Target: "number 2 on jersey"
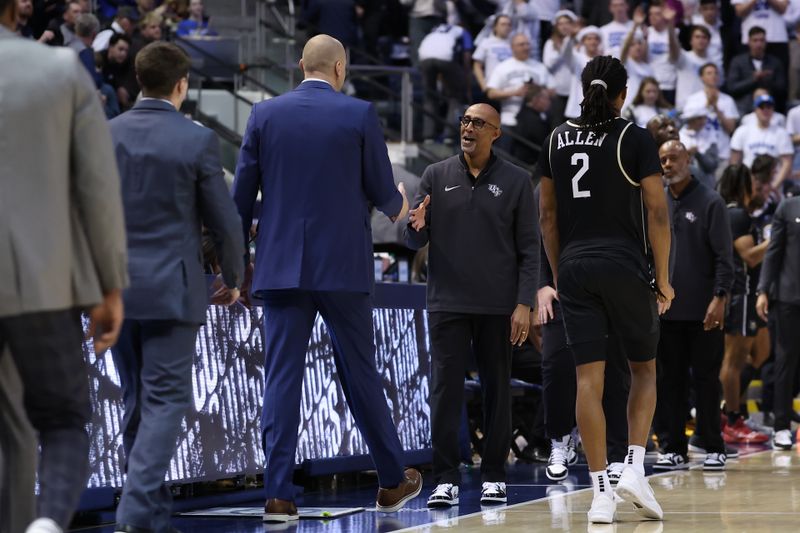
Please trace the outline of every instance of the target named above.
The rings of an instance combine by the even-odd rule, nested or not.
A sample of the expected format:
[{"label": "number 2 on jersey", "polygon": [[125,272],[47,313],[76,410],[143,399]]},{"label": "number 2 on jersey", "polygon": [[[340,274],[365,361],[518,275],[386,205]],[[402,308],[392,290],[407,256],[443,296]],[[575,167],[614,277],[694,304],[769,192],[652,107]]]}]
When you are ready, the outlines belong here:
[{"label": "number 2 on jersey", "polygon": [[580,190],[579,185],[579,181],[589,169],[589,158],[587,153],[573,153],[571,159],[571,165],[575,166],[580,165],[580,167],[572,179],[572,192],[574,198],[588,198],[592,196],[589,190]]}]

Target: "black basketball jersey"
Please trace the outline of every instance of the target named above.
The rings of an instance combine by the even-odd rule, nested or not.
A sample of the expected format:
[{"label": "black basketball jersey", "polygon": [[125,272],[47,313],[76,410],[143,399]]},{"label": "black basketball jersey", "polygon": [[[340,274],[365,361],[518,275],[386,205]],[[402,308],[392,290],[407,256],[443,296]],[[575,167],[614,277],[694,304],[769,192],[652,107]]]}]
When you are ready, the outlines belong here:
[{"label": "black basketball jersey", "polygon": [[544,142],[539,162],[542,177],[554,180],[557,204],[557,218],[560,240],[560,261],[590,256],[608,258],[641,275],[646,281],[650,281],[649,252],[646,230],[646,215],[640,188],[641,179],[662,172],[656,144],[647,131],[624,119],[617,118],[610,133],[596,132],[568,121],[556,128]]}]

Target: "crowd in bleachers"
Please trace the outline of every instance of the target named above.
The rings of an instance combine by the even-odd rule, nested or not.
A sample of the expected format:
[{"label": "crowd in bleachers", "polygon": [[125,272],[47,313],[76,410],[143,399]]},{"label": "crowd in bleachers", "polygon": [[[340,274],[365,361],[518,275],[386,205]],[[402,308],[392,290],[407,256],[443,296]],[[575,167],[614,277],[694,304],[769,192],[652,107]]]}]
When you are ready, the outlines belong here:
[{"label": "crowd in bleachers", "polygon": [[108,118],[112,118],[132,107],[140,90],[134,70],[135,59],[140,50],[148,44],[175,35],[182,37],[193,37],[215,35],[201,0],[100,0],[93,12],[90,0],[49,0],[41,3],[30,0],[18,0],[18,33],[24,37],[34,39],[51,46],[66,46],[75,50],[95,83]]}]

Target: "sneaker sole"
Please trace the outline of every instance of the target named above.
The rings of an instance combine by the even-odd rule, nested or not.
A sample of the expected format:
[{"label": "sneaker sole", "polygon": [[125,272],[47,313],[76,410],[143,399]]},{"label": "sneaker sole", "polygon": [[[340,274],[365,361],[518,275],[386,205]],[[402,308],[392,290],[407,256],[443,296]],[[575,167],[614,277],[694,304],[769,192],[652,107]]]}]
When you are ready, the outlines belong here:
[{"label": "sneaker sole", "polygon": [[679,465],[672,466],[674,465],[654,465],[653,468],[654,471],[668,471],[687,470],[691,466],[687,463]]},{"label": "sneaker sole", "polygon": [[707,465],[704,464],[702,468],[703,471],[709,471],[713,472],[724,471],[726,467],[725,465],[715,465],[711,466]]},{"label": "sneaker sole", "polygon": [[456,498],[448,502],[442,501],[428,502],[426,507],[435,509],[438,508],[449,508],[459,504],[459,500],[460,499]]},{"label": "sneaker sole", "polygon": [[566,479],[568,476],[568,470],[565,470],[564,474],[559,476],[553,475],[547,470],[546,471],[546,477],[551,480],[554,481],[560,481]]},{"label": "sneaker sole", "polygon": [[507,503],[507,497],[481,497],[480,503],[483,504],[503,504]]},{"label": "sneaker sole", "polygon": [[420,482],[419,486],[414,492],[409,494],[402,498],[395,504],[391,506],[386,507],[382,506],[376,504],[376,511],[384,513],[392,513],[397,511],[403,507],[408,501],[418,496],[422,489],[422,482]]},{"label": "sneaker sole", "polygon": [[794,445],[782,445],[773,443],[772,445],[772,449],[776,451],[790,451],[793,449]]},{"label": "sneaker sole", "polygon": [[299,515],[295,514],[293,515],[273,513],[264,513],[262,517],[263,522],[281,523],[285,523],[291,521],[295,521],[299,519]]},{"label": "sneaker sole", "polygon": [[613,524],[615,517],[613,514],[610,518],[606,516],[597,516],[593,517],[587,514],[589,523],[600,524]]},{"label": "sneaker sole", "polygon": [[616,490],[623,499],[632,503],[637,513],[647,518],[659,520],[663,519],[663,511],[660,513],[654,509],[642,503],[642,502],[634,492],[623,486],[618,485]]}]

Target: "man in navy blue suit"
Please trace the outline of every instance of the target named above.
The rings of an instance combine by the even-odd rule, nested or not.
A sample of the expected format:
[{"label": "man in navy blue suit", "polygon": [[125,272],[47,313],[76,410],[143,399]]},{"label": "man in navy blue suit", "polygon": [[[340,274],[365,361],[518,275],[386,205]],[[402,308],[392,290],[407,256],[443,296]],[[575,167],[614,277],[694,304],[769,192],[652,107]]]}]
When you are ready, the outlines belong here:
[{"label": "man in navy blue suit", "polygon": [[418,470],[403,470],[401,447],[376,368],[371,296],[374,281],[370,221],[370,203],[394,220],[406,216],[408,203],[402,184],[396,187],[377,115],[372,104],[340,94],[345,78],[346,55],[340,42],[324,34],[308,40],[300,63],[305,79],[295,90],[253,106],[240,153],[233,190],[247,240],[253,217],[254,204],[260,187],[263,203],[259,222],[252,292],[264,299],[265,387],[262,421],[262,441],[266,458],[265,484],[266,494],[264,521],[297,520],[292,479],[298,434],[299,412],[305,356],[316,315],[319,311],[330,332],[339,379],[357,425],[368,446],[379,476],[378,511],[394,512],[419,493],[422,481]]},{"label": "man in navy blue suit", "polygon": [[224,181],[217,138],[213,132],[189,120],[178,111],[187,93],[190,61],[187,54],[173,44],[159,42],[146,46],[137,56],[135,66],[144,98],[130,111],[109,122],[120,172],[128,242],[130,286],[124,293],[126,316],[118,342],[111,350],[122,384],[125,412],[121,427],[128,475],[117,511],[116,532],[170,532],[171,496],[163,481],[180,433],[182,419],[192,399],[192,369],[197,331],[205,320],[208,297],[201,251],[201,229],[204,224],[214,241],[224,284],[212,297],[214,303],[229,305],[237,301],[244,272],[244,249],[239,232],[241,223]]}]

